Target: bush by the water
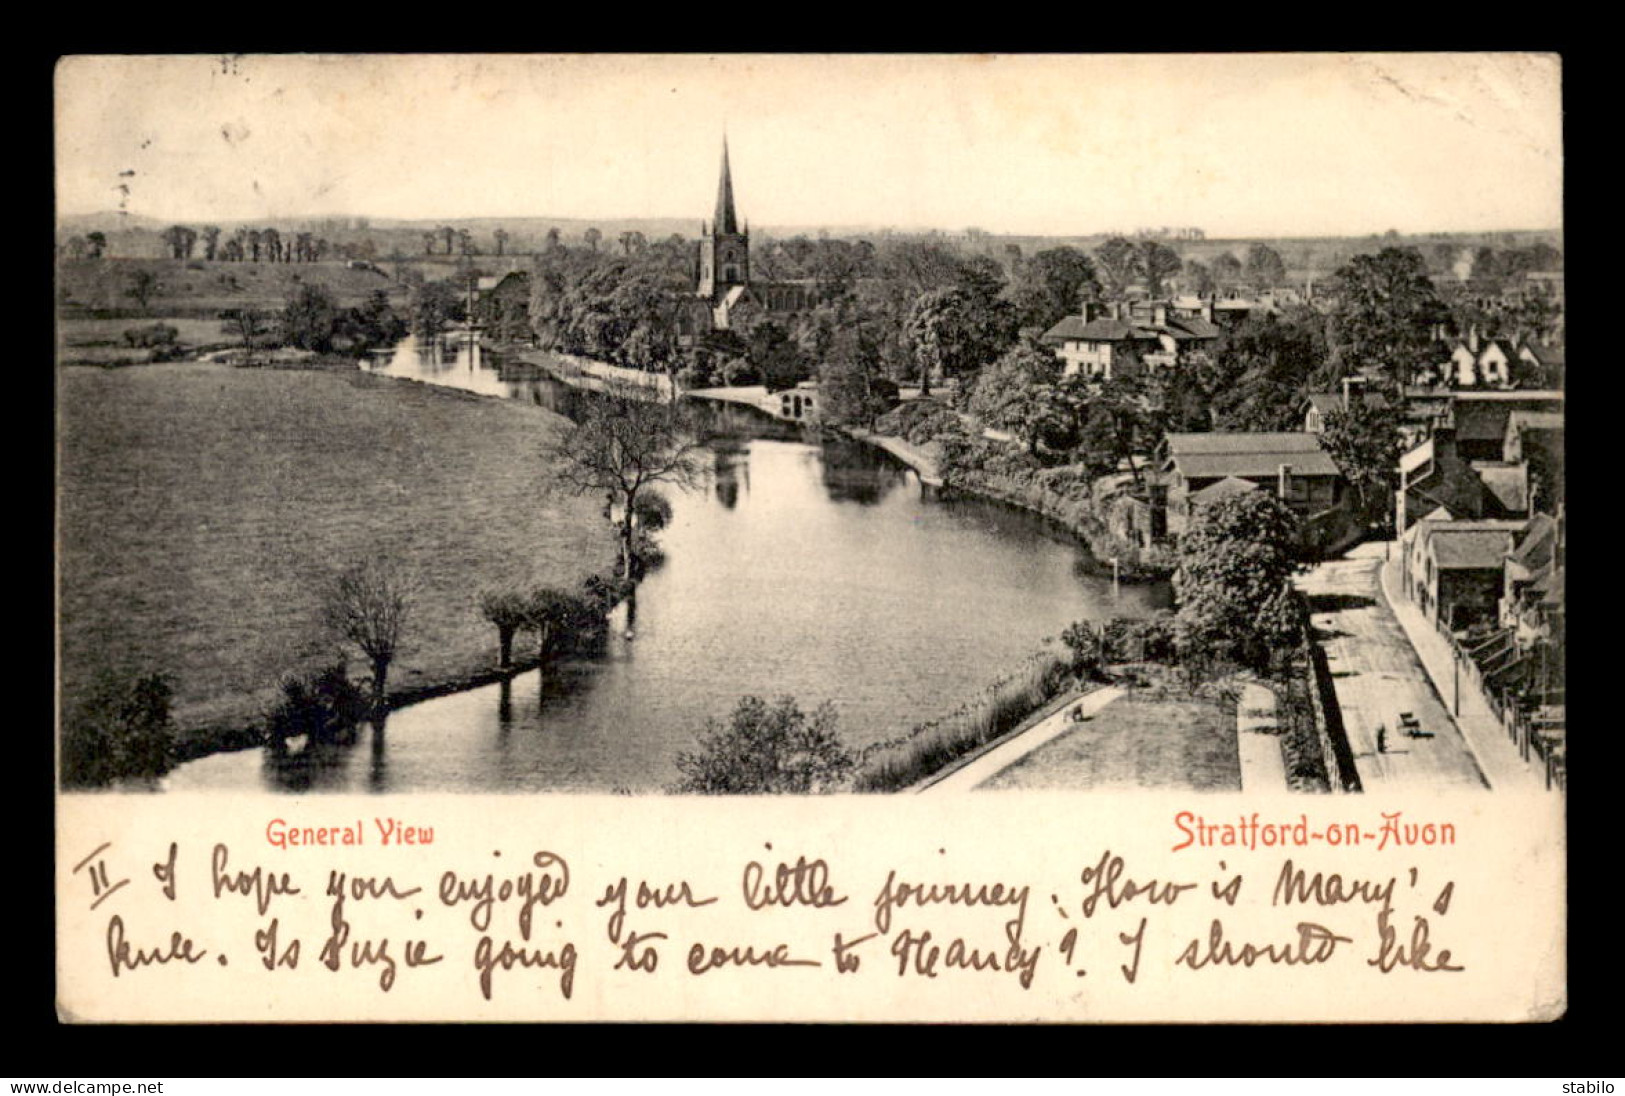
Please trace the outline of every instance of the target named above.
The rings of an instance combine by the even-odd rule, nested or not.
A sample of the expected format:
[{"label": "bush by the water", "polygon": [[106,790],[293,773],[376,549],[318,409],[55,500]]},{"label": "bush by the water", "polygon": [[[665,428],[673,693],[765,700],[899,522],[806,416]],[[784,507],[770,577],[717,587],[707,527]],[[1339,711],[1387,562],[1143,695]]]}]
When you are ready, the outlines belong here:
[{"label": "bush by the water", "polygon": [[65,718],[61,738],[61,779],[64,787],[83,788],[107,786],[122,780],[149,780],[164,775],[173,765],[171,706],[173,687],[166,677],[155,672],[134,676],[107,674],[98,679],[80,704]]},{"label": "bush by the water", "polygon": [[672,790],[682,794],[792,794],[823,793],[838,790],[849,780],[857,761],[840,737],[834,705],[825,702],[809,715],[802,712],[794,698],[786,696],[771,706],[757,696],[742,697],[726,725],[709,719],[694,752],[679,752],[676,763],[682,777]]},{"label": "bush by the water", "polygon": [[902,736],[866,747],[860,760],[862,767],[854,783],[854,790],[862,792],[889,792],[907,788],[974,750],[1007,733],[1063,691],[1075,680],[1066,661],[1044,654],[1031,660],[1015,673],[989,686],[979,695],[945,717],[919,724]]},{"label": "bush by the water", "polygon": [[933,398],[923,398],[904,402],[877,418],[874,429],[879,433],[899,437],[916,446],[923,446],[943,435],[962,428],[962,421],[956,413]]},{"label": "bush by the water", "polygon": [[365,691],[349,679],[344,663],[337,663],[309,674],[284,676],[281,683],[281,700],[267,716],[267,736],[273,746],[285,745],[288,739],[304,735],[312,742],[341,742],[353,740],[357,726],[366,718],[371,705]]}]

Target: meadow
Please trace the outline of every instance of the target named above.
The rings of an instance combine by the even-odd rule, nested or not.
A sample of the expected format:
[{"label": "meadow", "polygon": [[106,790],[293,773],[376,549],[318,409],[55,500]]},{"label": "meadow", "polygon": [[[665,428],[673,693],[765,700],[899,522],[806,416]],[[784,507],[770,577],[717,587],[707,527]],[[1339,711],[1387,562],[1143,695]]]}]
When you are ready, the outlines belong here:
[{"label": "meadow", "polygon": [[172,676],[181,735],[214,736],[256,724],[273,698],[280,676],[331,661],[337,647],[319,626],[319,584],[337,568],[375,551],[402,564],[417,590],[404,648],[391,675],[392,692],[423,689],[494,665],[497,633],[477,611],[480,591],[504,586],[577,585],[588,573],[613,566],[614,537],[598,511],[603,501],[549,493],[540,447],[569,424],[546,411],[342,369],[285,371],[188,362],[112,370],[67,366],[58,370],[58,569],[60,669],[64,711],[101,673],[159,671]]}]

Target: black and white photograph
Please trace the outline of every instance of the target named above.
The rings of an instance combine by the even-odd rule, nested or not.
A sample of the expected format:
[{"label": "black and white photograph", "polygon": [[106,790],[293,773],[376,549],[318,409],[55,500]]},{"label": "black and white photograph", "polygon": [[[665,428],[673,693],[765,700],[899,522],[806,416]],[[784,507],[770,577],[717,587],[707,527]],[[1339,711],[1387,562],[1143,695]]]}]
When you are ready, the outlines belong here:
[{"label": "black and white photograph", "polygon": [[1560,795],[1565,782],[1562,167],[1558,60],[1538,54],[1207,56],[209,56],[65,58],[57,72],[59,786],[69,792],[787,794],[1150,789],[1245,793],[1538,789]]}]

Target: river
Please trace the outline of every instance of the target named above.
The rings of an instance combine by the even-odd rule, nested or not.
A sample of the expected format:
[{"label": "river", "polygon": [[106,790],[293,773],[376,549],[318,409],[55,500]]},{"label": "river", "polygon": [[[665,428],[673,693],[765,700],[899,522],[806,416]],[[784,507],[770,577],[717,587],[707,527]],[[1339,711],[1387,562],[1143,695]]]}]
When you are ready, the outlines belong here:
[{"label": "river", "polygon": [[[862,443],[818,440],[746,408],[713,407],[708,413],[707,476],[691,491],[668,490],[674,519],[658,537],[667,559],[612,616],[611,640],[603,656],[417,704],[392,712],[382,733],[364,728],[357,745],[325,747],[289,759],[258,749],[213,755],[177,768],[164,782],[172,789],[413,792],[658,791],[677,778],[676,760],[711,718],[724,719],[742,695],[794,696],[807,712],[824,700],[835,702],[842,736],[855,749],[946,713],[1016,667],[1076,619],[1145,614],[1170,602],[1166,585],[1114,587],[1082,567],[1088,550],[1033,516],[988,502],[930,498],[913,471]],[[567,414],[583,394],[535,369],[464,348],[420,347],[410,341],[372,371],[542,405]]]}]

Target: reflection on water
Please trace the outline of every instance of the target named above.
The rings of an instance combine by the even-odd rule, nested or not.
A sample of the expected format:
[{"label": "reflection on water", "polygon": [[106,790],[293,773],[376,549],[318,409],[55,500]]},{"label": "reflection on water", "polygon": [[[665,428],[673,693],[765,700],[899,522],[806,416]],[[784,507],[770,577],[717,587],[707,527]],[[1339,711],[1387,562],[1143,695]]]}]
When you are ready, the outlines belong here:
[{"label": "reflection on water", "polygon": [[[420,791],[657,790],[676,779],[675,758],[713,718],[725,719],[741,695],[794,695],[807,710],[826,699],[835,701],[844,737],[858,747],[954,708],[1079,618],[1139,614],[1168,603],[1166,587],[1124,587],[1121,591],[1077,569],[1083,551],[1028,514],[972,500],[929,501],[913,473],[865,446],[848,442],[819,443],[745,408],[723,408],[706,413],[711,467],[703,483],[688,491],[667,490],[674,517],[660,538],[667,560],[614,615],[603,655],[397,710],[351,747],[323,747],[299,760],[256,751],[203,758],[170,774],[170,788],[265,788],[295,791]],[[412,346],[376,370],[567,411],[586,396],[536,370],[454,348]]]}]

